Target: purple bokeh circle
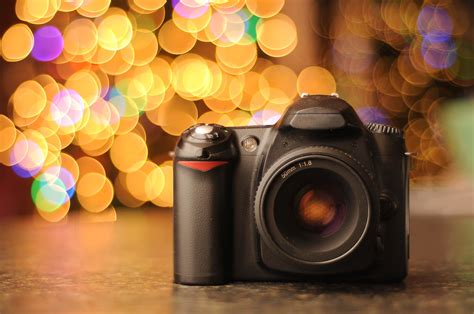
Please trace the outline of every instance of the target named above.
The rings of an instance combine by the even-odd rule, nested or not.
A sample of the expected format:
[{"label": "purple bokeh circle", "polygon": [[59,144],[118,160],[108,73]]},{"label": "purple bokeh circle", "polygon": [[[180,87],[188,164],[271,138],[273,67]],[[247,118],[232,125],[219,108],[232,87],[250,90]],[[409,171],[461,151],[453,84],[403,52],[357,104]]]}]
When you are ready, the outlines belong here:
[{"label": "purple bokeh circle", "polygon": [[385,114],[380,108],[374,107],[361,107],[356,110],[357,114],[364,124],[369,123],[374,123],[389,124],[390,121],[388,119]]},{"label": "purple bokeh circle", "polygon": [[417,20],[417,24],[418,30],[423,37],[428,38],[432,42],[440,42],[448,40],[451,37],[453,29],[453,23],[451,18],[449,14],[444,8],[438,7],[428,5],[423,7],[420,12]]},{"label": "purple bokeh circle", "polygon": [[421,52],[426,63],[432,67],[436,69],[446,69],[450,67],[455,63],[457,58],[456,45],[454,41],[450,40],[444,41],[442,42],[432,41],[428,38],[425,38],[422,43],[421,48]]},{"label": "purple bokeh circle", "polygon": [[34,36],[34,46],[31,54],[36,60],[45,62],[54,60],[62,53],[64,46],[64,41],[61,33],[56,27],[52,26],[43,26],[35,31]]}]

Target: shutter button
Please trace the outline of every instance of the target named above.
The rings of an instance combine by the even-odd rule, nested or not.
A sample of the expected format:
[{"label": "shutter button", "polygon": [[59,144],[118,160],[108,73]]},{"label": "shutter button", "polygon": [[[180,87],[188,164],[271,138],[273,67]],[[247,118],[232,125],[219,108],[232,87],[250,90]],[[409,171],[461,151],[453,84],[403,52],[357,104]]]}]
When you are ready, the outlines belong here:
[{"label": "shutter button", "polygon": [[213,141],[217,140],[223,136],[222,132],[225,132],[225,130],[221,130],[220,128],[213,125],[202,124],[195,127],[192,131],[191,136],[196,139],[200,140]]},{"label": "shutter button", "polygon": [[214,127],[210,125],[200,125],[195,128],[194,132],[199,135],[205,135],[211,133],[214,129]]}]

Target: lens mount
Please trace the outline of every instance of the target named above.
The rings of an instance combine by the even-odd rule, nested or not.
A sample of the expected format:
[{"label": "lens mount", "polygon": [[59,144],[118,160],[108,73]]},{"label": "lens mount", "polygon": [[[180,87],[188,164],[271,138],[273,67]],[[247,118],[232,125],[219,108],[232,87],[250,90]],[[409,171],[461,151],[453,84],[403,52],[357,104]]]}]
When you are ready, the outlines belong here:
[{"label": "lens mount", "polygon": [[332,263],[346,256],[356,248],[363,239],[369,224],[371,213],[371,203],[366,181],[370,176],[359,163],[347,154],[334,148],[317,146],[296,150],[286,155],[273,164],[264,175],[257,190],[255,205],[255,217],[259,233],[265,244],[275,253],[300,264],[313,265]]}]

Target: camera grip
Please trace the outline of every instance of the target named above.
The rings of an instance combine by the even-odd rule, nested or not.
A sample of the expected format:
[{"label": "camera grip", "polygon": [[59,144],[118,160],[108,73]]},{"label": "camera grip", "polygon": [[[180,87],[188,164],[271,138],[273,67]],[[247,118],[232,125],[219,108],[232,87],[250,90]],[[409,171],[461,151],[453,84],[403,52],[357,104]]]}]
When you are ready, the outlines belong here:
[{"label": "camera grip", "polygon": [[175,177],[174,181],[175,187],[174,228],[174,264],[175,282],[183,284],[219,284],[226,282],[226,267],[230,253],[229,244],[229,233],[231,228],[230,195],[230,165],[228,161],[178,161],[175,166]]}]

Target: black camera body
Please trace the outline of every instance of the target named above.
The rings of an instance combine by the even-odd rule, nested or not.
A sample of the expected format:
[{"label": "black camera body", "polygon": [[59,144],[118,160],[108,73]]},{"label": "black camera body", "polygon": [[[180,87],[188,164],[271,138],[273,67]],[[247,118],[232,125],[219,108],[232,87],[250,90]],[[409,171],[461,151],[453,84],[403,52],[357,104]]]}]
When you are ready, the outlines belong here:
[{"label": "black camera body", "polygon": [[175,150],[174,173],[174,277],[176,283],[194,285],[222,284],[234,281],[315,281],[321,280],[398,281],[406,277],[409,252],[409,234],[408,181],[409,161],[406,153],[402,132],[394,127],[378,124],[364,125],[350,105],[336,96],[307,95],[296,101],[274,126],[244,127],[227,128],[217,125],[198,124],[183,132]]}]

